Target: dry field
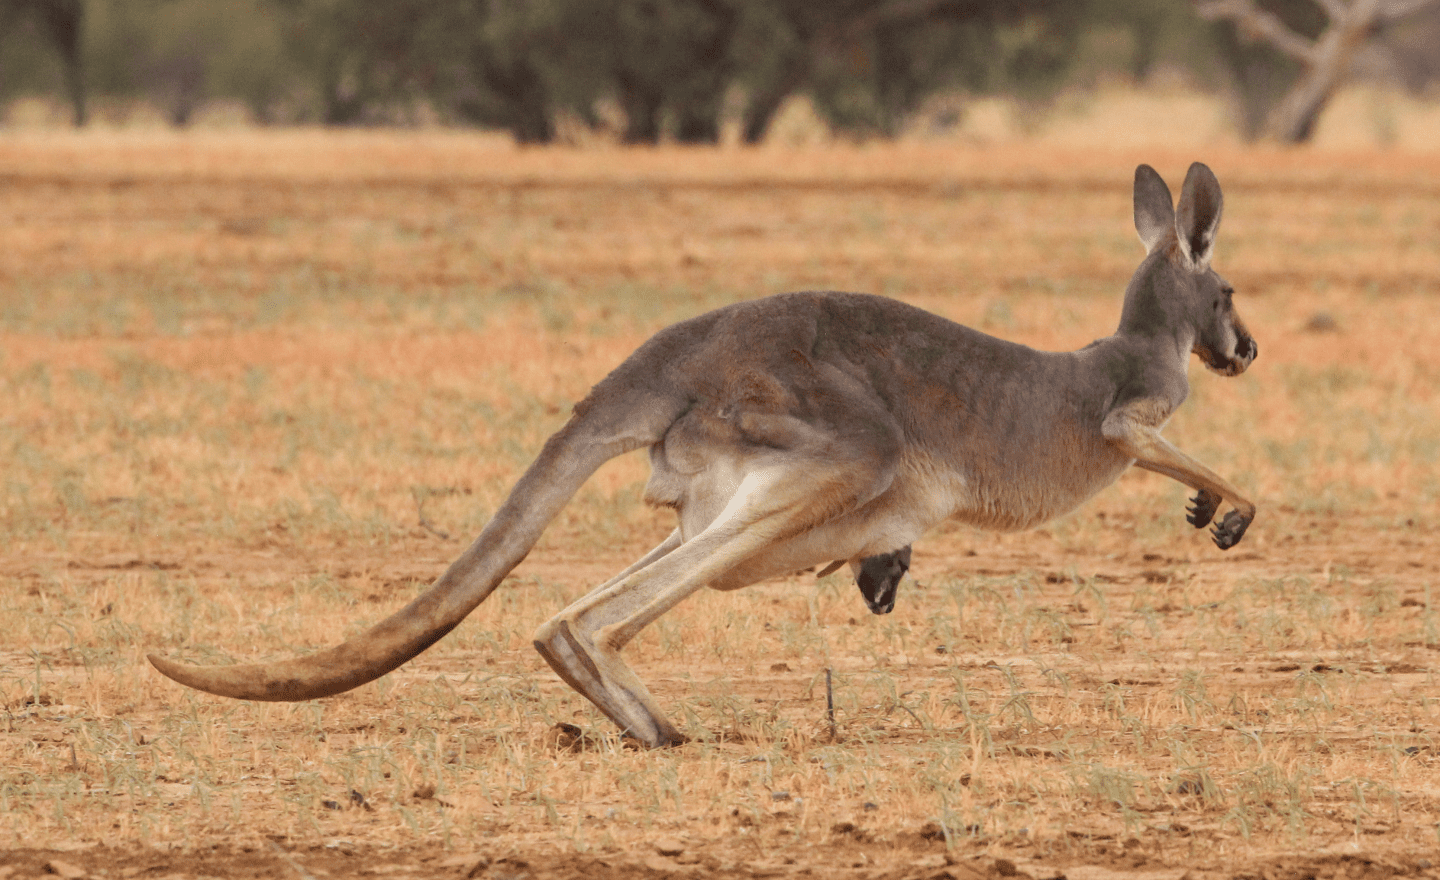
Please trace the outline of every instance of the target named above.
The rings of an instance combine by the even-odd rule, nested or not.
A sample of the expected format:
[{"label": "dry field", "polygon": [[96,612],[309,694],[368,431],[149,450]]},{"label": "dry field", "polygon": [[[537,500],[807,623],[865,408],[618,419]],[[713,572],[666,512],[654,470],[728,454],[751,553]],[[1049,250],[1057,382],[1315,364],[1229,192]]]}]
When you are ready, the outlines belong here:
[{"label": "dry field", "polygon": [[[438,134],[50,134],[0,138],[0,878],[93,877],[999,877],[1440,877],[1440,157],[1396,152],[1180,153],[920,145],[705,151],[519,150],[480,137]],[[388,614],[420,590],[469,542],[571,403],[654,329],[719,304],[788,289],[826,286],[888,294],[1035,347],[1075,348],[1110,332],[1140,249],[1131,225],[1131,171],[1148,160],[1176,186],[1191,158],[1208,160],[1227,191],[1217,267],[1231,279],[1261,355],[1246,376],[1227,380],[1194,367],[1192,396],[1167,434],[1257,498],[1261,513],[1240,547],[1223,554],[1183,521],[1184,489],[1136,471],[1076,513],[1035,532],[997,536],[955,527],[924,539],[892,616],[870,616],[848,577],[803,575],[732,594],[699,594],[646,631],[627,654],[694,742],[662,753],[634,751],[530,649],[539,622],[659,540],[671,522],[639,501],[644,456],[614,461],[592,480],[502,589],[453,634],[394,675],[344,696],[306,704],[244,704],[184,691],[143,662],[148,650],[213,662],[284,656],[329,644]],[[833,673],[834,727],[826,717],[825,669]]]}]

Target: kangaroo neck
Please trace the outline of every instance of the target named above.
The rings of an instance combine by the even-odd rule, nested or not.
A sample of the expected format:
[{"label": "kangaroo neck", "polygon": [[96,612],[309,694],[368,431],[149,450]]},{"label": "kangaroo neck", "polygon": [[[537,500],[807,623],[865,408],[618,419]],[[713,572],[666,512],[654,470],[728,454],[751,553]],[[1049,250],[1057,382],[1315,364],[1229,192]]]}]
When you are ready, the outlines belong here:
[{"label": "kangaroo neck", "polygon": [[1121,315],[1115,336],[1131,343],[1173,352],[1183,367],[1195,342],[1195,331],[1189,316],[1185,313],[1183,300],[1175,289],[1177,281],[1171,274],[1173,270],[1165,256],[1157,251],[1149,256],[1136,272],[1127,288]]}]

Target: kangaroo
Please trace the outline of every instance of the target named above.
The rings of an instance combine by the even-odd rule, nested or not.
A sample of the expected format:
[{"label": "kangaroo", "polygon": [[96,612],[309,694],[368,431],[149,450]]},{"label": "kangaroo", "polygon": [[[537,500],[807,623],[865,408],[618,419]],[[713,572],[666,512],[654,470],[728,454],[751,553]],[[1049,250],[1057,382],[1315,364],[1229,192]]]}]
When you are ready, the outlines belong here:
[{"label": "kangaroo", "polygon": [[650,504],[675,509],[679,525],[658,547],[539,627],[533,643],[555,672],[627,733],[651,748],[685,741],[619,653],[640,630],[703,586],[726,591],[838,560],[851,566],[872,609],[890,610],[913,541],[947,518],[998,531],[1031,527],[1076,508],[1134,464],[1196,489],[1186,517],[1198,529],[1210,524],[1223,500],[1233,507],[1213,527],[1213,541],[1223,551],[1241,540],[1257,508],[1232,485],[1161,437],[1161,429],[1188,394],[1187,361],[1192,350],[1209,369],[1229,377],[1244,372],[1258,352],[1232,302],[1233,288],[1209,266],[1223,206],[1220,186],[1209,168],[1197,162],[1189,170],[1176,208],[1164,180],[1148,164],[1136,168],[1133,221],[1147,253],[1127,288],[1116,333],[1072,352],[1045,352],[1001,340],[891,299],[853,293],[799,292],[733,304],[660,330],[595,387],[543,449],[479,536],[424,594],[363,634],[322,652],[270,664],[196,667],[149,655],[160,672],[183,684],[225,697],[294,702],[336,694],[378,678],[419,654],[459,624],[529,552],[547,525],[602,463],[625,452],[647,447],[653,471],[644,494]]}]

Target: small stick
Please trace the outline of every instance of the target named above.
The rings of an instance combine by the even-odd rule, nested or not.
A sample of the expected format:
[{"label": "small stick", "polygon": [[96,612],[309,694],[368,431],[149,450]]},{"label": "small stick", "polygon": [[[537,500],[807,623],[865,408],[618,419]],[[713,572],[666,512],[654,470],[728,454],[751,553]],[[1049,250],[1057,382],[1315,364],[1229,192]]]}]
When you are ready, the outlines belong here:
[{"label": "small stick", "polygon": [[428,531],[445,540],[449,540],[450,534],[434,525],[429,521],[424,512],[424,504],[429,492],[425,493],[414,491],[412,492],[417,503],[417,510],[419,525]]},{"label": "small stick", "polygon": [[837,741],[837,733],[834,707],[832,681],[832,672],[830,666],[825,669],[826,679],[827,717],[829,723],[830,737],[832,742]]}]

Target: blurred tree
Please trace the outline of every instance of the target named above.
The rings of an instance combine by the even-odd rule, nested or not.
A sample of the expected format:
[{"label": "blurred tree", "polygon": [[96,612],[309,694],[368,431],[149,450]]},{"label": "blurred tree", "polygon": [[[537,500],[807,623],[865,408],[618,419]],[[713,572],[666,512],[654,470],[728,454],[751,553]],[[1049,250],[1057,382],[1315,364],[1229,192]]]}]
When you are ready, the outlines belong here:
[{"label": "blurred tree", "polygon": [[810,76],[813,53],[822,33],[833,19],[853,12],[857,0],[840,0],[824,5],[797,0],[754,0],[743,4],[737,26],[733,56],[738,80],[746,95],[741,118],[741,140],[750,145],[763,140],[772,120],[787,98],[801,89]]},{"label": "blurred tree", "polygon": [[151,32],[147,13],[154,12],[155,4],[151,2],[128,3],[123,0],[93,0],[88,3],[84,41],[84,53],[88,84],[95,95],[108,98],[140,96],[144,88],[142,69],[151,52]]},{"label": "blurred tree", "polygon": [[115,0],[86,0],[86,22],[83,51],[89,86],[98,96],[146,100],[176,126],[188,125],[205,103],[215,98],[243,102],[257,121],[270,122],[277,98],[293,85],[297,73],[287,64],[276,17],[268,0]]},{"label": "blurred tree", "polygon": [[126,47],[122,62],[131,66],[140,91],[163,111],[171,124],[180,127],[188,125],[211,93],[214,62],[227,40],[233,36],[226,20],[226,11],[244,4],[218,4],[197,0],[151,0],[152,6],[135,25],[136,39]]},{"label": "blurred tree", "polygon": [[[1356,54],[1387,25],[1433,4],[1437,0],[1314,0],[1313,4],[1274,0],[1262,7],[1256,0],[1197,0],[1196,9],[1206,19],[1225,23],[1233,30],[1232,57],[1244,58],[1249,44],[1261,43],[1289,60],[1285,65],[1261,62],[1254,53],[1245,61],[1245,71],[1255,66],[1262,77],[1287,68],[1293,69],[1282,95],[1263,112],[1263,123],[1254,126],[1281,143],[1302,143],[1312,138],[1317,120],[1336,90],[1349,77]],[[1262,116],[1258,108],[1252,109],[1253,118]]]},{"label": "blurred tree", "polygon": [[590,125],[600,125],[599,101],[613,97],[624,118],[621,138],[627,143],[657,143],[664,135],[686,143],[713,143],[719,140],[723,99],[734,75],[733,42],[742,4],[756,0],[471,0],[453,32],[464,35],[453,80],[443,88],[440,100],[463,120],[507,127],[522,144],[552,140],[556,113],[568,110]]},{"label": "blurred tree", "polygon": [[468,122],[507,128],[520,144],[549,144],[555,137],[555,103],[549,70],[555,66],[554,52],[565,44],[565,8],[559,3],[533,2],[529,0],[480,0],[472,5],[470,22],[461,32],[469,36],[459,58],[467,75],[453,99],[454,109]]},{"label": "blurred tree", "polygon": [[599,93],[595,71],[604,61],[595,48],[594,13],[588,0],[401,0],[381,4],[357,0],[267,0],[284,13],[283,30],[289,58],[320,105],[319,120],[330,125],[412,122],[422,102],[450,120],[509,129],[520,143],[545,143],[553,139],[556,112],[564,106],[579,106],[584,116]]},{"label": "blurred tree", "polygon": [[741,138],[752,143],[762,139],[774,114],[789,96],[807,88],[835,127],[892,135],[922,100],[938,88],[981,81],[1012,82],[1056,81],[1072,48],[1077,21],[1063,10],[1080,7],[1055,0],[834,0],[821,4],[808,0],[470,0],[467,24],[456,23],[453,32],[474,35],[461,55],[466,59],[446,101],[462,119],[509,127],[520,142],[542,142],[552,137],[556,109],[570,109],[586,121],[597,121],[596,101],[612,95],[624,117],[621,139],[628,143],[655,143],[667,136],[681,143],[718,142],[726,95],[738,85],[745,96]]},{"label": "blurred tree", "polygon": [[585,0],[465,0],[452,10],[453,17],[446,27],[456,40],[450,51],[442,54],[455,58],[448,75],[437,81],[436,100],[465,122],[507,128],[520,144],[548,143],[554,139],[556,115],[567,108],[595,125],[593,107],[605,88],[596,71],[602,70],[607,58],[597,37],[603,25],[601,10]]},{"label": "blurred tree", "polygon": [[30,13],[29,5],[23,0],[0,0],[0,101],[8,101],[21,94],[63,91],[59,63],[39,33],[39,24]]},{"label": "blurred tree", "polygon": [[185,0],[202,4],[210,9],[214,18],[203,26],[209,50],[205,58],[207,93],[210,97],[231,99],[243,103],[255,123],[267,125],[288,120],[295,115],[297,64],[288,53],[281,18],[275,14],[269,0],[228,0],[219,4],[203,0]]},{"label": "blurred tree", "polygon": [[86,124],[88,120],[87,97],[82,48],[85,18],[85,5],[83,0],[0,0],[0,36],[23,32],[27,25],[34,25],[43,39],[51,45],[59,58],[65,95],[71,106],[73,124],[78,127]]},{"label": "blurred tree", "polygon": [[84,20],[84,5],[82,0],[30,0],[43,26],[43,30],[50,39],[60,57],[64,74],[66,94],[71,103],[73,124],[78,127],[86,125],[88,116],[81,44]]},{"label": "blurred tree", "polygon": [[[1219,59],[1229,73],[1233,86],[1238,126],[1243,140],[1254,141],[1263,137],[1267,118],[1271,109],[1281,98],[1299,73],[1299,64],[1292,58],[1267,44],[1248,39],[1233,21],[1216,21],[1211,23],[1211,36]],[[1281,3],[1297,31],[1318,33],[1322,22],[1310,0],[1273,0],[1278,8]]]},{"label": "blurred tree", "polygon": [[737,53],[743,60],[748,97],[742,120],[742,138],[749,143],[761,141],[775,113],[789,95],[808,89],[821,115],[838,129],[893,137],[925,98],[943,89],[993,90],[1004,86],[1039,94],[1057,85],[1073,54],[1087,4],[1039,0],[841,0],[819,5],[801,0],[755,0],[747,6]]},{"label": "blurred tree", "polygon": [[624,142],[655,144],[662,137],[666,115],[671,116],[672,136],[681,143],[713,143],[719,140],[723,99],[735,69],[732,48],[740,17],[738,0],[604,0],[595,4],[605,10],[595,19],[603,28],[596,36],[609,50],[605,69],[625,117]]},{"label": "blurred tree", "polygon": [[521,144],[553,141],[558,119],[569,114],[592,126],[609,126],[618,110],[620,138],[631,143],[718,141],[729,100],[737,100],[743,141],[761,141],[787,98],[806,93],[834,130],[887,137],[899,133],[930,97],[944,92],[1001,93],[1041,100],[1078,75],[1088,83],[1115,71],[1143,81],[1157,66],[1184,66],[1212,83],[1217,63],[1229,70],[1238,96],[1242,131],[1290,140],[1306,139],[1333,89],[1348,75],[1357,47],[1387,37],[1395,67],[1415,83],[1437,76],[1432,30],[1393,28],[1398,16],[1438,0],[735,0],[111,0],[0,0],[0,97],[35,91],[65,95],[77,125],[89,115],[89,94],[149,99],[176,125],[187,125],[207,100],[241,101],[260,123],[413,124],[425,118],[507,128]]},{"label": "blurred tree", "polygon": [[429,51],[432,41],[446,42],[447,35],[437,26],[447,8],[453,5],[445,0],[392,0],[380,4],[358,0],[270,0],[270,5],[280,16],[280,34],[286,55],[304,86],[318,104],[318,122],[337,126],[411,121],[413,102],[423,92],[438,60]]},{"label": "blurred tree", "polygon": [[1143,83],[1162,65],[1191,70],[1203,76],[1211,72],[1203,70],[1210,55],[1208,41],[1203,38],[1208,26],[1197,22],[1189,0],[1089,0],[1081,26],[1083,30],[1093,32],[1107,30],[1128,36],[1129,52],[1121,56],[1109,51],[1097,62],[1107,70],[1123,72],[1136,83]]}]

